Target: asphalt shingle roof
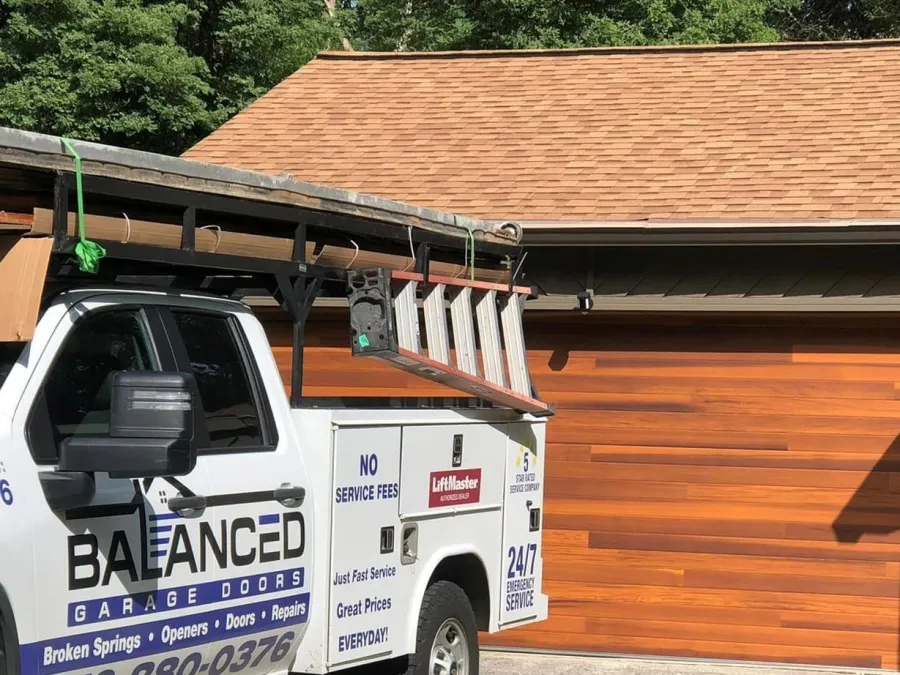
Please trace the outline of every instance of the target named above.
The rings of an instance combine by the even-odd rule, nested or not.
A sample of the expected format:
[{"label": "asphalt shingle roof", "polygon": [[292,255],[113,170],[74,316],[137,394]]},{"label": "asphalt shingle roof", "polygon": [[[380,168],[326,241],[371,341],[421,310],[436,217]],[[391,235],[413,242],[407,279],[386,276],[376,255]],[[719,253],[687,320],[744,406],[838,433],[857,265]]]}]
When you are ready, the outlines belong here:
[{"label": "asphalt shingle roof", "polygon": [[185,157],[276,174],[286,172],[306,180],[483,218],[578,221],[868,219],[900,218],[900,41],[790,45],[415,54],[328,53],[319,56],[186,153]]}]

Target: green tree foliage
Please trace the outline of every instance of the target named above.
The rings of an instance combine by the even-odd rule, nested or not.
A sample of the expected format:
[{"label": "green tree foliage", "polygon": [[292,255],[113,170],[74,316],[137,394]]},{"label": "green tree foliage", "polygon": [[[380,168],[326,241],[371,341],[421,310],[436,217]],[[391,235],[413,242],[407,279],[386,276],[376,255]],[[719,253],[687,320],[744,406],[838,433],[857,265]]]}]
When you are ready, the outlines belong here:
[{"label": "green tree foliage", "polygon": [[322,0],[188,0],[189,17],[181,33],[181,43],[191,54],[199,56],[208,66],[211,89],[210,106],[218,124],[242,109],[311,59],[322,49],[340,48],[340,22],[331,19]]},{"label": "green tree foliage", "polygon": [[804,0],[799,8],[789,14],[782,26],[782,31],[785,39],[798,40],[869,39],[900,37],[900,2],[896,0]]},{"label": "green tree foliage", "polygon": [[320,0],[0,0],[0,124],[137,148],[176,153],[202,137],[325,48],[340,46],[338,24],[327,15]]},{"label": "green tree foliage", "polygon": [[405,0],[355,0],[356,23],[352,27],[355,47],[379,50],[407,50],[557,48],[614,45],[683,44],[774,41],[779,38],[778,25],[799,8],[801,0]]},{"label": "green tree foliage", "polygon": [[5,21],[0,32],[0,123],[10,126],[132,146],[174,150],[183,145],[186,139],[210,127],[211,118],[205,101],[211,92],[203,59],[191,55],[175,41],[177,28],[186,18],[186,7],[170,1],[144,5],[134,0],[7,0]]}]

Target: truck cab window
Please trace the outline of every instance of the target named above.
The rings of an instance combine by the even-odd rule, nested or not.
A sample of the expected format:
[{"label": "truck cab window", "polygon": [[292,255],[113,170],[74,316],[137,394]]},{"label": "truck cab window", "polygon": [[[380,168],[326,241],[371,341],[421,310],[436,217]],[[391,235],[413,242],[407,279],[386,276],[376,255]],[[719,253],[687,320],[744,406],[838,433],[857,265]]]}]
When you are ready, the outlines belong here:
[{"label": "truck cab window", "polygon": [[[159,370],[158,362],[148,328],[140,309],[103,310],[79,321],[66,340],[45,380],[41,396],[32,417],[32,450],[43,459],[55,459],[58,446],[65,438],[75,435],[103,435],[108,433],[112,375],[118,371],[136,371]],[[52,435],[52,441],[45,432],[37,433],[41,416]]]},{"label": "truck cab window", "polygon": [[13,367],[19,358],[24,348],[25,343],[12,343],[4,342],[0,344],[0,388],[3,385]]},{"label": "truck cab window", "polygon": [[173,310],[173,315],[184,343],[193,373],[196,379],[205,416],[212,450],[260,446],[264,445],[258,406],[254,397],[247,366],[242,354],[231,319],[227,316],[177,310]]}]

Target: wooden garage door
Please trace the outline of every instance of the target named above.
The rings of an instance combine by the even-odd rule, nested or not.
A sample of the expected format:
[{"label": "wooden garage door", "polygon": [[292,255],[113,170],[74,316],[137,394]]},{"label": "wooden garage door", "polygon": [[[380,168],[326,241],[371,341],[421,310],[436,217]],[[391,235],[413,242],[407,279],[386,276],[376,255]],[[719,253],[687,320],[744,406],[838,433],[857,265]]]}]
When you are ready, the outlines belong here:
[{"label": "wooden garage door", "polygon": [[[527,331],[535,380],[544,398],[556,403],[559,411],[549,427],[545,529],[545,588],[552,600],[550,621],[485,639],[490,644],[555,649],[897,668],[900,583],[900,404],[900,325],[846,318],[840,321],[770,320],[769,325],[705,320],[661,320],[605,325],[593,318],[530,314]],[[346,318],[339,316],[332,323],[320,317],[306,357],[309,393],[357,394],[363,391],[415,395],[437,390],[386,368],[348,359]],[[272,338],[287,345],[287,331],[273,327]]]}]

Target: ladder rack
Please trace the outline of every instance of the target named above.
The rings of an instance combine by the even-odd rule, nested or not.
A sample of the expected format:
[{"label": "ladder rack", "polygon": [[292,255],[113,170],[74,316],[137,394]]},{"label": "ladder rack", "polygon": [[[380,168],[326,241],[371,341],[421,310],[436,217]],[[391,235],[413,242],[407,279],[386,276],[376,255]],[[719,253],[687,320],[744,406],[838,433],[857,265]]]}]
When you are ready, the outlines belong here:
[{"label": "ladder rack", "polygon": [[[228,297],[264,292],[274,298],[293,320],[292,406],[301,405],[305,325],[313,300],[326,291],[349,298],[353,355],[378,358],[416,375],[453,387],[484,401],[537,415],[552,414],[550,406],[537,399],[529,374],[522,327],[522,308],[532,290],[515,283],[522,257],[521,228],[511,223],[487,223],[362,195],[180,159],[79,142],[73,144],[82,157],[81,180],[77,182],[72,155],[67,154],[59,138],[0,128],[0,243],[44,241],[44,257],[27,272],[41,277],[37,292],[47,294],[62,287],[112,281],[194,289]],[[96,274],[80,271],[71,257],[77,234],[74,215],[78,183],[82,185],[87,236],[106,250]],[[423,304],[427,352],[422,348],[418,304]],[[463,271],[477,280],[461,278]]]}]

